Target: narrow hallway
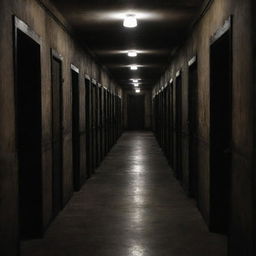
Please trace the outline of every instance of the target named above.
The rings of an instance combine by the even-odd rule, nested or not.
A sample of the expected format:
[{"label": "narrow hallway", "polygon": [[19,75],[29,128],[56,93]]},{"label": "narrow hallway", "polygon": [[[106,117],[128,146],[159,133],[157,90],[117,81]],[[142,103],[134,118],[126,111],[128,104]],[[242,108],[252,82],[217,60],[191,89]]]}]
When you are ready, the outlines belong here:
[{"label": "narrow hallway", "polygon": [[198,256],[226,256],[226,237],[216,234],[210,233],[193,200],[189,199],[174,176],[152,133],[148,132],[131,132],[124,133],[97,170],[95,175],[86,183],[80,191],[76,193],[64,209],[50,226],[43,239],[22,242],[21,255],[26,256],[106,256]]}]

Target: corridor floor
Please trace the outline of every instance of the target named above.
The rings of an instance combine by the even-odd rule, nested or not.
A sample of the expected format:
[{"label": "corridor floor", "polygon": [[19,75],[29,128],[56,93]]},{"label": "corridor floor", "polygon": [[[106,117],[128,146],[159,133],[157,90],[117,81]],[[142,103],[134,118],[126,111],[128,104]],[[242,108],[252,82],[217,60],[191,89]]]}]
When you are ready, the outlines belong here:
[{"label": "corridor floor", "polygon": [[118,142],[107,156],[92,178],[84,185],[80,192],[76,193],[65,208],[51,225],[45,235],[44,239],[28,241],[21,244],[21,256],[27,256],[226,256],[226,237],[209,232],[193,200],[188,198],[185,194],[179,183],[174,177],[171,170],[151,132],[129,132],[122,135]]}]

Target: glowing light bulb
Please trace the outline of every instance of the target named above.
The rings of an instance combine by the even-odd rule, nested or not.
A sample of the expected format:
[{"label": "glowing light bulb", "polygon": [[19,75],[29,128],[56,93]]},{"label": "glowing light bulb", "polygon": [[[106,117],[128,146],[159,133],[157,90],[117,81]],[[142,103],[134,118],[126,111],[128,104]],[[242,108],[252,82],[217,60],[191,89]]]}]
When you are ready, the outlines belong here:
[{"label": "glowing light bulb", "polygon": [[134,87],[138,87],[139,85],[139,83],[134,83]]},{"label": "glowing light bulb", "polygon": [[134,65],[130,66],[130,69],[133,70],[137,70],[138,68],[138,66],[137,65]]},{"label": "glowing light bulb", "polygon": [[125,20],[124,18],[123,26],[128,28],[132,28],[137,27],[137,20],[135,16],[136,15],[131,14],[127,14],[129,15],[126,15]]},{"label": "glowing light bulb", "polygon": [[137,55],[137,51],[133,50],[129,50],[131,51],[128,51],[128,56],[131,57],[136,57]]},{"label": "glowing light bulb", "polygon": [[135,91],[136,93],[140,93],[140,89],[136,89]]}]

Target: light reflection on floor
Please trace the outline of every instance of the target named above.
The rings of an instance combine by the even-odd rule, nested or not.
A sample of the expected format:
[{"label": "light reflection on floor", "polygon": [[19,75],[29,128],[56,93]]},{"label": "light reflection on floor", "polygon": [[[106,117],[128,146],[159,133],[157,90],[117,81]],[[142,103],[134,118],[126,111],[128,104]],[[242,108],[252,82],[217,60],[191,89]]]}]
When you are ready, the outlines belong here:
[{"label": "light reflection on floor", "polygon": [[83,256],[87,255],[94,256],[201,256],[226,256],[226,238],[209,232],[198,210],[192,202],[187,198],[179,184],[173,176],[167,162],[152,135],[148,133],[144,134],[127,133],[123,136],[97,171],[95,176],[89,180],[80,192],[76,193],[67,206],[51,226],[42,240],[30,241],[22,244],[22,256]]},{"label": "light reflection on floor", "polygon": [[145,251],[144,247],[137,243],[135,243],[135,244],[131,246],[129,253],[129,256],[143,256],[146,254],[144,253]]},{"label": "light reflection on floor", "polygon": [[[145,221],[145,215],[144,217],[145,212],[143,206],[145,204],[146,198],[145,191],[147,178],[145,167],[143,164],[144,157],[143,152],[145,155],[145,150],[142,143],[136,142],[134,152],[137,152],[132,156],[132,160],[136,163],[132,167],[129,175],[131,181],[128,188],[132,192],[131,201],[131,207],[133,207],[129,221],[134,225],[137,232],[141,232],[139,228],[143,226]],[[128,256],[145,256],[145,247],[138,241],[133,241],[128,251]],[[140,234],[141,239],[142,238],[143,234]]]}]

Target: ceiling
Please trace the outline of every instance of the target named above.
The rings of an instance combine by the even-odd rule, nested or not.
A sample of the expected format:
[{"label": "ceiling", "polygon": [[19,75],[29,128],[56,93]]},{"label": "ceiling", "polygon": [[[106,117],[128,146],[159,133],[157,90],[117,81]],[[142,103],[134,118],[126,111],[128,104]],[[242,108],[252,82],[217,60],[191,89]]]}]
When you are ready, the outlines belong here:
[{"label": "ceiling", "polygon": [[[135,78],[140,78],[140,88],[152,88],[159,79],[168,64],[171,55],[174,50],[184,39],[192,23],[198,14],[204,0],[71,0],[51,0],[68,21],[80,39],[96,56],[100,63],[106,66],[112,76],[120,86],[126,89],[134,88],[130,79]],[[126,14],[135,14],[139,25],[135,28],[127,28],[123,27],[123,20]],[[138,50],[138,57],[132,58],[127,56],[127,50]],[[130,70],[130,64],[138,64],[138,70],[134,71]]]}]

